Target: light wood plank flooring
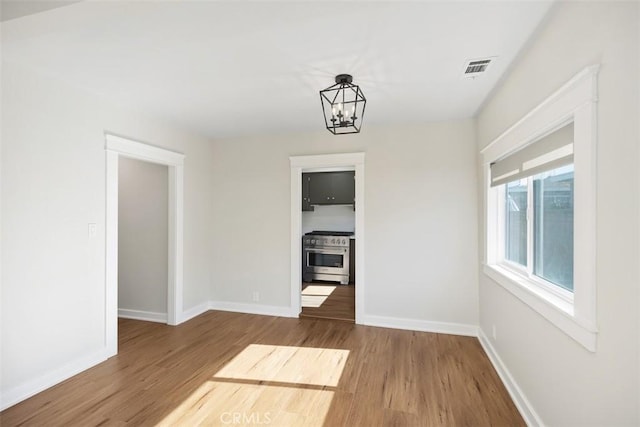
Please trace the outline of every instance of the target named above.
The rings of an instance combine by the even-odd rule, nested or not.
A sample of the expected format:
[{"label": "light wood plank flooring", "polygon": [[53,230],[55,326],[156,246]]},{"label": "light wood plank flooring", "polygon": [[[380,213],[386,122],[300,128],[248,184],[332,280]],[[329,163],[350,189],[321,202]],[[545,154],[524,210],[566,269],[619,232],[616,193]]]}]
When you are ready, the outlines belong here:
[{"label": "light wood plank flooring", "polygon": [[210,311],[177,327],[124,319],[119,322],[119,355],[62,383],[0,413],[0,426],[51,426],[146,425],[186,426],[203,425],[346,426],[520,426],[524,423],[476,338],[359,326],[345,322],[310,319],[293,319]]},{"label": "light wood plank flooring", "polygon": [[351,322],[355,322],[355,284],[345,285],[321,283],[308,283],[306,282],[302,284],[303,289],[310,285],[317,286],[335,286],[335,289],[323,304],[319,307],[303,307],[300,316],[302,317],[321,318],[346,321]]}]

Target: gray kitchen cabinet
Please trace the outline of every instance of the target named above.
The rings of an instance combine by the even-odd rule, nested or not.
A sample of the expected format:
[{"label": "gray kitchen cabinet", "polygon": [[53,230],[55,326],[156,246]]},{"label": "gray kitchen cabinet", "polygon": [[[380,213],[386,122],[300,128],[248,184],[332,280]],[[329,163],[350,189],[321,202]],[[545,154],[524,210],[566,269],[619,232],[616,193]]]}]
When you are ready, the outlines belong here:
[{"label": "gray kitchen cabinet", "polygon": [[312,204],[321,205],[331,204],[332,190],[331,173],[309,173],[309,193]]},{"label": "gray kitchen cabinet", "polygon": [[310,177],[308,173],[302,173],[302,211],[314,211],[314,207],[311,205],[310,192]]},{"label": "gray kitchen cabinet", "polygon": [[355,199],[355,171],[346,171],[344,172],[334,172],[331,179],[332,181],[332,201],[336,204],[353,204]]},{"label": "gray kitchen cabinet", "polygon": [[354,204],[355,192],[355,171],[342,171],[340,172],[323,172],[303,174],[303,179],[307,176],[310,204],[313,205],[335,205]]}]

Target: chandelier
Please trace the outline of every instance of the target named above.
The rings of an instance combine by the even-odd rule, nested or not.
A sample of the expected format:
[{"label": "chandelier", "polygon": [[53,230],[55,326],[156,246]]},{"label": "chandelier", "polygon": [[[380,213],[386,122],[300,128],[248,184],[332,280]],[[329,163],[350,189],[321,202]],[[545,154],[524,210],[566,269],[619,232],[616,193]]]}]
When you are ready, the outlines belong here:
[{"label": "chandelier", "polygon": [[366,102],[364,95],[359,87],[352,83],[353,77],[348,74],[340,74],[335,77],[335,84],[325,89],[320,91],[320,95],[326,127],[331,132],[335,135],[355,133],[360,133]]}]

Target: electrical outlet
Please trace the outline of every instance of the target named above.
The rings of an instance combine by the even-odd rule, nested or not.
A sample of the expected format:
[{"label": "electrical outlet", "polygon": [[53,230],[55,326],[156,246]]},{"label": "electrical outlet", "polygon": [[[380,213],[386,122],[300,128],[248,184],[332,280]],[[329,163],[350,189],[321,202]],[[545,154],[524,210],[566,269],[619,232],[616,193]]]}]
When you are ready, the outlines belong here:
[{"label": "electrical outlet", "polygon": [[492,334],[494,342],[496,339],[497,341],[497,330],[495,324],[493,324],[492,327]]},{"label": "electrical outlet", "polygon": [[259,293],[258,291],[254,291],[252,294],[252,301],[255,302],[259,302]]}]

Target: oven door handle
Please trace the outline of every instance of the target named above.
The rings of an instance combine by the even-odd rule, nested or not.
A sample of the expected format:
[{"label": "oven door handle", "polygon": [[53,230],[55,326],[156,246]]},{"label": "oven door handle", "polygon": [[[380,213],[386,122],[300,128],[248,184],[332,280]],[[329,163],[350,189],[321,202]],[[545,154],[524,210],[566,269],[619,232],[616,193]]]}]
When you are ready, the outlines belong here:
[{"label": "oven door handle", "polygon": [[346,253],[346,248],[344,249],[329,249],[309,248],[308,248],[303,249],[307,252],[319,253],[326,254],[330,254],[341,255]]}]

